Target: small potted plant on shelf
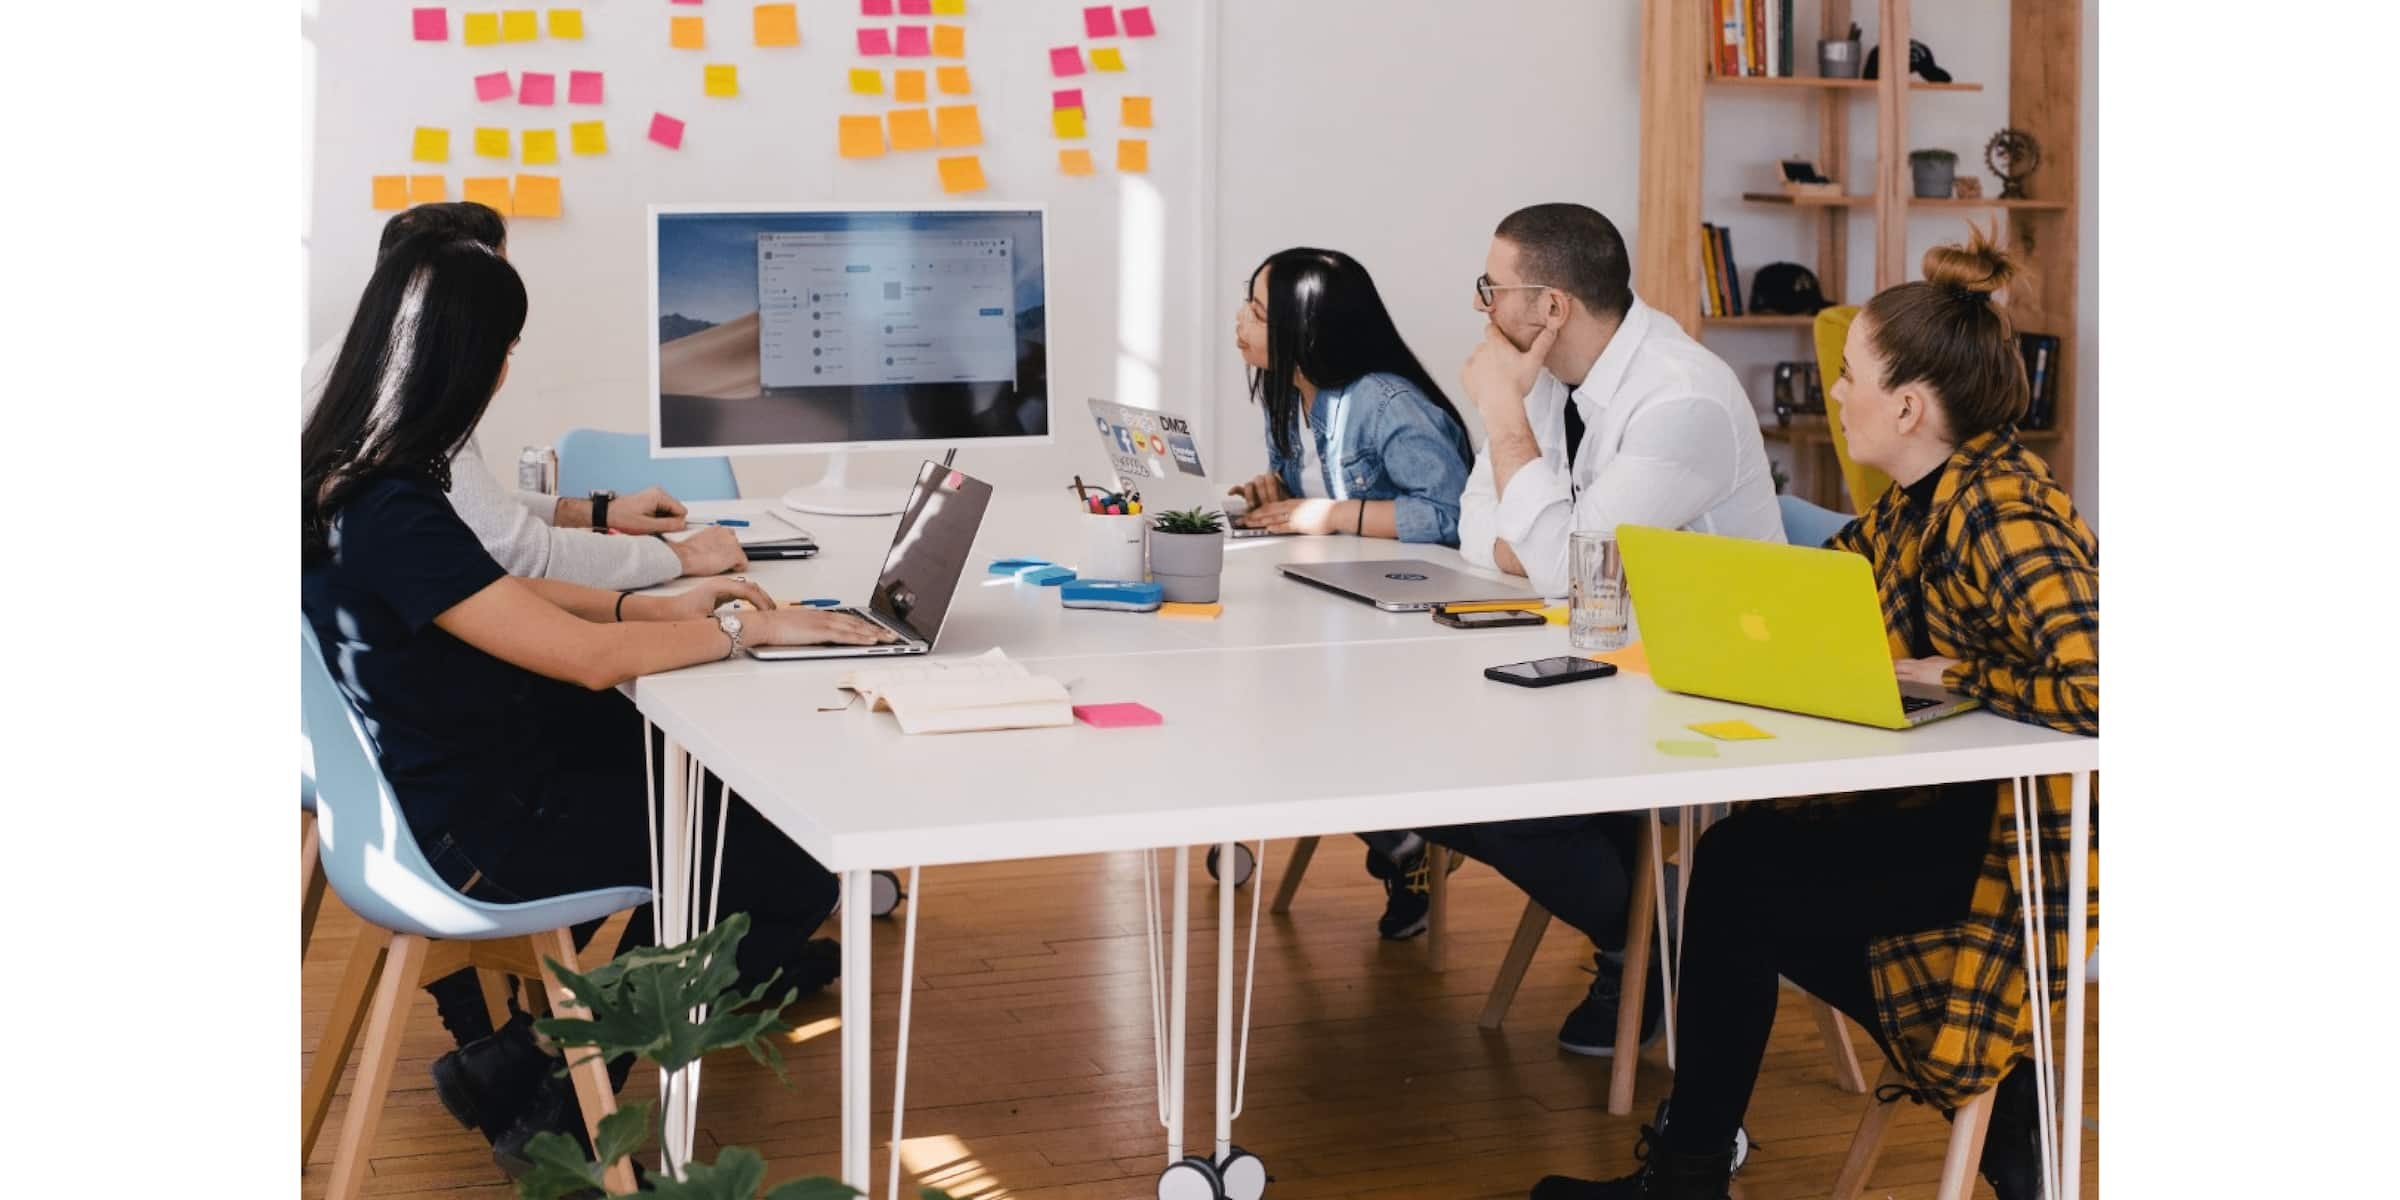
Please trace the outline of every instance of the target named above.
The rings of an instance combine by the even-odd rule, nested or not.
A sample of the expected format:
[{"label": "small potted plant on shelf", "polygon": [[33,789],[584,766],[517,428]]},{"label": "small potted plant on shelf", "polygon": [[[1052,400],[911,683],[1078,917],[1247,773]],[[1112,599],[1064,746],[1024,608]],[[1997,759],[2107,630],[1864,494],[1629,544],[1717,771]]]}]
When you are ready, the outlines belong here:
[{"label": "small potted plant on shelf", "polygon": [[1162,512],[1154,516],[1150,544],[1150,568],[1153,580],[1161,586],[1164,601],[1172,603],[1214,603],[1219,597],[1224,550],[1222,514],[1196,508],[1187,510]]},{"label": "small potted plant on shelf", "polygon": [[1923,149],[1912,151],[1909,155],[1915,197],[1921,199],[1945,199],[1952,197],[1955,166],[1958,157],[1954,152],[1941,149]]}]

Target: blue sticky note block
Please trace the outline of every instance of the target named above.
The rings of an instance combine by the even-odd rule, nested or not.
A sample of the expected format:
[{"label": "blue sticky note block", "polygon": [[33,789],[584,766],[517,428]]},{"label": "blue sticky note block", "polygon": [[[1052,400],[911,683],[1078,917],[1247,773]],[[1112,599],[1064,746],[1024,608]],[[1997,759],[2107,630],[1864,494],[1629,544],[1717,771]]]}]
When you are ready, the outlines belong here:
[{"label": "blue sticky note block", "polygon": [[1113,611],[1146,612],[1157,611],[1163,600],[1163,590],[1160,584],[1146,582],[1077,580],[1062,584],[1061,601],[1063,607]]},{"label": "blue sticky note block", "polygon": [[833,598],[810,598],[797,602],[803,606],[821,608],[832,608],[840,606],[841,601]]},{"label": "blue sticky note block", "polygon": [[1025,570],[1017,574],[1018,581],[1045,586],[1057,586],[1076,578],[1076,573],[1068,568],[1053,566],[1043,566]]},{"label": "blue sticky note block", "polygon": [[1004,558],[993,561],[987,568],[988,574],[1001,575],[1018,575],[1029,569],[1052,566],[1048,561],[1030,558]]}]

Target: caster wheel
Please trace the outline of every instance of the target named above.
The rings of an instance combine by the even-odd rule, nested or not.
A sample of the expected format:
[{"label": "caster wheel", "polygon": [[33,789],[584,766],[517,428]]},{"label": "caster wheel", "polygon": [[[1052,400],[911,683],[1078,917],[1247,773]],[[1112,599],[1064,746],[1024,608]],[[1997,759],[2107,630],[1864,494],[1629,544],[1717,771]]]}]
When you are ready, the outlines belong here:
[{"label": "caster wheel", "polygon": [[1159,1178],[1156,1193],[1158,1200],[1223,1200],[1216,1168],[1204,1157],[1195,1155],[1186,1157],[1166,1167]]},{"label": "caster wheel", "polygon": [[[1236,876],[1233,884],[1238,888],[1247,885],[1255,871],[1255,853],[1245,844],[1236,842]],[[1220,847],[1211,847],[1206,856],[1206,869],[1213,879],[1222,879],[1219,869]]]},{"label": "caster wheel", "polygon": [[1262,1200],[1269,1178],[1262,1159],[1236,1146],[1231,1148],[1225,1160],[1218,1165],[1220,1195],[1227,1200]]},{"label": "caster wheel", "polygon": [[[1745,1163],[1752,1147],[1745,1126],[1737,1126],[1731,1172],[1738,1173]],[[1653,1126],[1661,1131],[1665,1129],[1668,1116],[1668,1101],[1662,1100],[1657,1110]]]},{"label": "caster wheel", "polygon": [[871,915],[879,918],[891,915],[906,897],[896,873],[878,870],[872,872]]}]

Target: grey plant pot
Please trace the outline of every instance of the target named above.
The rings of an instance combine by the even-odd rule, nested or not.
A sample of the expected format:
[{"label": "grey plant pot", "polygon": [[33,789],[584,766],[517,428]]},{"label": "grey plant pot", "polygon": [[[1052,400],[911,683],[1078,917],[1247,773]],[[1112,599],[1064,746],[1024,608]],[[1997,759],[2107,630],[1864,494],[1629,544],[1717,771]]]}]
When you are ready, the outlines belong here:
[{"label": "grey plant pot", "polygon": [[1150,533],[1150,568],[1153,580],[1161,586],[1164,601],[1172,603],[1215,603],[1219,598],[1225,539],[1222,533],[1195,534],[1176,534],[1160,532],[1154,528]]},{"label": "grey plant pot", "polygon": [[1911,158],[1910,163],[1915,197],[1921,199],[1947,199],[1953,195],[1955,159],[1929,159]]}]

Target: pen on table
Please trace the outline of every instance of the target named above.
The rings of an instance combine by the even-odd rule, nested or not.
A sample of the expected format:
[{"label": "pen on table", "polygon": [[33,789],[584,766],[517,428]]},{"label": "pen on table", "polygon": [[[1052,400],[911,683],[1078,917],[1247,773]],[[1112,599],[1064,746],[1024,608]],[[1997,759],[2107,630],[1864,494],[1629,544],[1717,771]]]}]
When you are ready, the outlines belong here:
[{"label": "pen on table", "polygon": [[735,518],[692,518],[687,520],[687,524],[694,525],[713,525],[748,528],[752,522],[747,520]]}]

